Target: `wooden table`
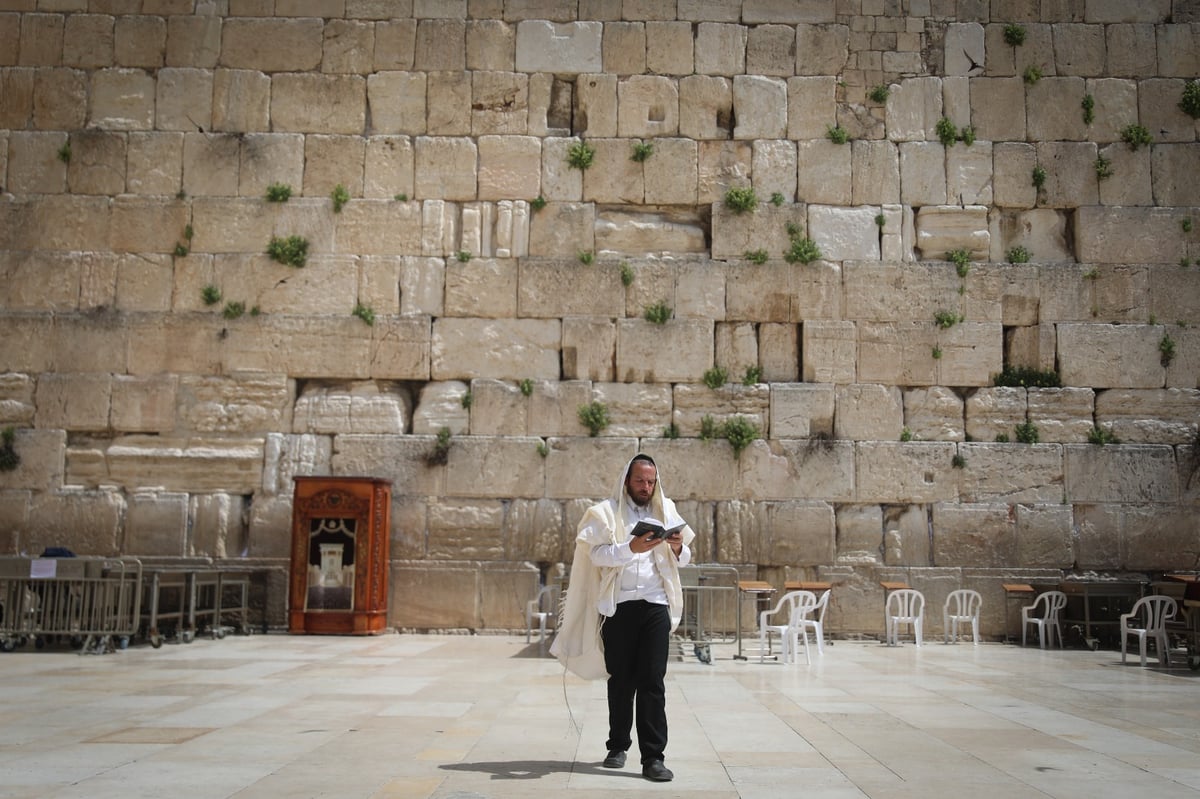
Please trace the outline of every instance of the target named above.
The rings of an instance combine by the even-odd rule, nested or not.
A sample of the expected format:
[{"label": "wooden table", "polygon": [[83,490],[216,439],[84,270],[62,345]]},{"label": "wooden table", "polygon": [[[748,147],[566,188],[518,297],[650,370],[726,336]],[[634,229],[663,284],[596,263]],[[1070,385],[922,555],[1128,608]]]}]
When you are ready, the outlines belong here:
[{"label": "wooden table", "polygon": [[787,581],[784,586],[785,592],[789,592],[797,590],[806,590],[818,595],[825,591],[831,590],[832,586],[831,582],[813,581]]},{"label": "wooden table", "polygon": [[1009,622],[1010,612],[1009,607],[1014,599],[1023,603],[1031,596],[1036,593],[1034,588],[1030,585],[1025,583],[1003,583],[1002,587],[1006,594],[1005,606],[1006,618],[1006,643],[1015,643],[1018,636],[1012,633],[1012,626]]},{"label": "wooden table", "polygon": [[737,631],[738,649],[734,659],[747,660],[743,653],[742,625],[741,618],[743,601],[747,595],[754,597],[757,612],[763,600],[768,598],[776,591],[771,584],[764,581],[751,580],[738,581],[737,624]]}]

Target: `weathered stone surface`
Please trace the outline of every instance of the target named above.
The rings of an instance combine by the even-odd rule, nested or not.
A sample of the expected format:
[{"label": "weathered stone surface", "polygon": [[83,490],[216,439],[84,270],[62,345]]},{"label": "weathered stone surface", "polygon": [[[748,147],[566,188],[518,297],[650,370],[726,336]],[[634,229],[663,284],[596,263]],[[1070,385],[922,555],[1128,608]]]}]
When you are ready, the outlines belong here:
[{"label": "weathered stone surface", "polygon": [[1090,386],[1096,388],[1160,388],[1164,383],[1164,370],[1160,362],[1159,345],[1162,329],[1154,325],[1061,324],[1058,327],[1058,348],[1061,380],[1065,386]]},{"label": "weathered stone surface", "polygon": [[933,506],[933,523],[940,532],[933,537],[933,561],[942,566],[977,567],[989,567],[999,563],[1011,563],[1015,560],[1017,540],[1014,521],[1010,516],[1007,504],[984,504],[976,505],[945,503],[938,503]]},{"label": "weathered stone surface", "polygon": [[988,257],[990,245],[990,232],[987,219],[987,208],[983,206],[960,207],[956,206],[924,206],[916,215],[916,243],[924,258],[931,259],[944,258],[947,252],[962,249],[967,251],[973,260],[984,260]]},{"label": "weathered stone surface", "polygon": [[[625,291],[620,279],[620,270],[603,263],[583,264],[576,258],[569,259],[523,259],[519,264],[519,272],[513,274],[513,289],[517,290],[517,309],[520,316],[553,318],[588,315],[617,317],[624,315]],[[561,287],[569,284],[576,289],[569,293],[562,293]]]},{"label": "weathered stone surface", "polygon": [[702,22],[696,27],[695,52],[695,69],[698,74],[730,76],[744,73],[747,30],[744,26],[712,22]]},{"label": "weathered stone surface", "polygon": [[901,322],[889,323],[859,322],[858,327],[858,377],[859,381],[889,385],[937,385],[938,361],[931,356],[938,343],[940,334],[934,322]]},{"label": "weathered stone surface", "polygon": [[932,77],[902,79],[890,92],[887,101],[888,139],[892,141],[920,141],[937,139],[935,127],[942,114],[942,87],[940,79]]},{"label": "weathered stone surface", "polygon": [[851,166],[852,148],[823,139],[799,141],[798,148],[797,201],[833,205],[849,205],[852,197]]},{"label": "weathered stone surface", "polygon": [[65,483],[90,488],[113,485],[128,489],[151,488],[202,493],[216,491],[244,494],[251,494],[261,482],[263,455],[263,439],[216,437],[174,438],[130,434],[108,441],[67,446]]},{"label": "weathered stone surface", "polygon": [[1012,439],[1014,426],[1025,423],[1027,415],[1027,389],[1016,387],[979,388],[966,400],[966,433],[972,440],[988,442],[995,440],[997,436],[1003,435]]},{"label": "weathered stone surface", "polygon": [[112,375],[106,374],[72,373],[45,374],[39,379],[35,397],[37,408],[34,421],[37,427],[98,431],[107,429],[111,397]]},{"label": "weathered stone surface", "polygon": [[562,257],[578,257],[579,252],[592,252],[594,248],[595,205],[590,203],[548,203],[542,210],[533,215],[530,221],[529,244],[529,254],[533,256]]},{"label": "weathered stone surface", "polygon": [[666,77],[647,75],[634,75],[619,82],[617,87],[618,107],[617,135],[623,137],[639,137],[676,136],[679,131],[679,90],[675,81]]},{"label": "weathered stone surface", "polygon": [[185,538],[188,525],[188,494],[176,492],[135,492],[127,499],[123,551],[134,556],[173,556],[178,557],[187,555]]},{"label": "weathered stone surface", "polygon": [[854,323],[845,321],[813,321],[804,323],[802,330],[803,337],[802,352],[803,358],[802,375],[805,382],[837,383],[842,384],[857,382],[857,329]]},{"label": "weathered stone surface", "polygon": [[806,438],[832,435],[835,406],[835,390],[833,385],[812,385],[805,383],[790,384],[772,383],[770,391],[770,437],[775,439]]},{"label": "weathered stone surface", "polygon": [[713,321],[676,319],[660,327],[642,319],[622,319],[617,324],[616,374],[617,382],[696,382],[714,364]]},{"label": "weathered stone surface", "polygon": [[599,22],[573,22],[557,23],[546,20],[523,20],[517,23],[516,42],[516,67],[518,71],[529,73],[543,72],[558,73],[599,73],[602,69],[602,42],[603,24]]},{"label": "weathered stone surface", "polygon": [[298,433],[381,433],[403,434],[407,429],[412,410],[412,400],[407,390],[400,386],[374,381],[350,383],[314,384],[306,385],[296,400],[293,413],[293,430]]},{"label": "weathered stone surface", "polygon": [[1028,411],[1029,421],[1037,425],[1041,442],[1081,443],[1086,441],[1093,428],[1093,414],[1095,394],[1090,388],[1028,388]]},{"label": "weathered stone surface", "polygon": [[[789,204],[774,206],[760,198],[757,208],[749,212],[737,212],[723,202],[714,206],[712,220],[712,254],[714,258],[737,259],[744,258],[746,252],[761,249],[766,250],[770,258],[780,259],[789,246],[788,224],[798,227],[803,235],[806,228],[805,206]],[[832,234],[836,227],[831,221],[827,226]]]},{"label": "weathered stone surface", "polygon": [[836,406],[834,430],[834,438],[856,441],[882,440],[893,441],[899,439],[904,420],[903,398],[900,389],[894,386],[867,384],[853,384],[836,386]]},{"label": "weathered stone surface", "polygon": [[1085,206],[1077,209],[1075,228],[1075,248],[1077,259],[1084,263],[1176,263],[1186,254],[1183,242],[1178,235],[1178,214],[1171,208],[1148,208]]},{"label": "weathered stone surface", "polygon": [[64,545],[64,530],[72,531],[70,548],[74,551],[95,556],[114,556],[121,553],[121,528],[127,502],[120,492],[105,490],[98,491],[69,489],[58,492],[40,492],[31,496],[23,526],[17,532],[17,549],[22,552],[39,554],[48,547]]},{"label": "weathered stone surface", "polygon": [[679,384],[674,387],[672,420],[682,436],[700,436],[704,417],[711,417],[718,427],[733,417],[742,417],[757,427],[765,438],[768,434],[770,392],[765,384],[745,386],[730,383],[715,390],[699,384]]},{"label": "weathered stone surface", "polygon": [[740,139],[776,139],[784,137],[787,131],[787,103],[788,85],[783,79],[754,75],[736,75],[733,79],[733,93],[734,111],[737,122],[734,131],[734,137]]},{"label": "weathered stone surface", "polygon": [[515,379],[557,378],[561,333],[559,320],[515,320],[455,318],[442,318],[434,322],[431,354],[433,378],[437,380],[469,379],[475,377],[489,377]]},{"label": "weathered stone surface", "polygon": [[1174,462],[1174,453],[1170,446],[1146,445],[1100,446],[1083,444],[1064,446],[1068,500],[1077,503],[1101,502],[1124,503],[1177,502],[1179,487]]},{"label": "weathered stone surface", "polygon": [[67,442],[66,430],[62,429],[39,429],[5,424],[5,429],[11,426],[13,430],[13,450],[20,460],[15,469],[8,471],[0,471],[0,492],[14,492],[24,490],[38,492],[61,489],[64,482],[64,458]]},{"label": "weathered stone surface", "polygon": [[616,324],[612,320],[587,317],[569,317],[562,320],[562,343],[563,377],[568,380],[581,379],[608,381],[613,379],[615,366],[614,361],[616,342]]},{"label": "weathered stone surface", "polygon": [[958,497],[958,474],[950,462],[957,446],[953,443],[917,442],[904,443],[874,440],[856,443],[856,499],[860,502],[882,502],[886,503],[952,501]]},{"label": "weathered stone surface", "polygon": [[1051,444],[962,443],[957,450],[965,462],[959,473],[961,500],[967,502],[1042,503],[1061,503],[1064,496],[1065,472],[1062,446]]},{"label": "weathered stone surface", "polygon": [[903,424],[916,439],[931,441],[962,441],[964,437],[964,419],[963,402],[953,391],[943,386],[912,389],[903,392]]},{"label": "weathered stone surface", "polygon": [[1197,433],[1197,424],[1200,419],[1200,390],[1193,389],[1168,388],[1164,389],[1110,389],[1096,394],[1095,407],[1096,425],[1114,434],[1123,444],[1181,444],[1193,441]]},{"label": "weathered stone surface", "polygon": [[654,255],[670,253],[706,253],[708,249],[706,245],[705,230],[698,219],[685,212],[676,214],[666,213],[629,213],[607,210],[598,215],[595,225],[595,244],[598,252],[628,255]]},{"label": "weathered stone surface", "polygon": [[800,377],[800,330],[797,325],[770,323],[759,324],[759,337],[758,344],[761,379],[770,382],[784,383],[797,381]]},{"label": "weathered stone surface", "polygon": [[929,512],[922,506],[894,506],[886,509],[884,515],[883,555],[885,563],[891,567],[915,567],[928,566],[931,562],[931,545],[929,533]]},{"label": "weathered stone surface", "polygon": [[629,157],[631,151],[629,141],[621,139],[593,139],[588,144],[594,151],[594,164],[583,175],[583,199],[591,202],[630,205],[641,205],[644,199],[644,179],[641,165]]},{"label": "weathered stone surface", "polygon": [[[786,500],[795,499],[816,500],[839,503],[853,501],[855,494],[855,451],[852,443],[816,437],[805,439],[788,439],[756,442],[744,450],[738,463],[739,481],[737,496],[749,500]],[[710,496],[723,496],[719,493]]]},{"label": "weathered stone surface", "polygon": [[753,143],[752,167],[755,193],[765,199],[775,199],[775,195],[782,197],[784,202],[793,202],[796,195],[797,164],[795,143],[787,140],[758,140]]},{"label": "weathered stone surface", "polygon": [[852,142],[852,200],[854,205],[862,205],[900,202],[900,176],[898,150],[891,141],[869,141],[860,139]]},{"label": "weathered stone surface", "polygon": [[[590,396],[580,398],[579,402],[570,407],[577,408],[593,401],[602,403],[608,410],[611,422],[600,434],[604,436],[627,437],[658,437],[672,424],[672,388],[667,384],[599,383],[593,385]],[[567,432],[576,432],[580,429],[577,415],[573,424]],[[679,411],[676,407],[674,420],[678,418]]]},{"label": "weathered stone surface", "polygon": [[733,132],[733,105],[732,82],[727,78],[697,74],[683,77],[679,83],[679,129],[682,136],[695,140],[728,138]]},{"label": "weathered stone surface", "polygon": [[882,564],[883,546],[883,515],[880,505],[839,505],[836,510],[837,546],[836,563],[874,565]]}]

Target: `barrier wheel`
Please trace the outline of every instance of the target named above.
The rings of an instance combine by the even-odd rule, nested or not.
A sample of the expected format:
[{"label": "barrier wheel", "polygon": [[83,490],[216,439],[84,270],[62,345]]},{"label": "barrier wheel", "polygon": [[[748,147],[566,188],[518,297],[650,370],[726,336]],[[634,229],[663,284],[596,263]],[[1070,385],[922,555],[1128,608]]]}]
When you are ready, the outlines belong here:
[{"label": "barrier wheel", "polygon": [[15,648],[15,642],[11,639],[6,638],[0,641],[0,650],[7,652],[12,652]]},{"label": "barrier wheel", "polygon": [[193,639],[194,635],[193,631],[186,630],[181,633],[181,641],[184,643],[191,643]]},{"label": "barrier wheel", "polygon": [[163,637],[157,633],[153,633],[149,635],[149,640],[152,647],[156,649],[160,648],[163,644]]},{"label": "barrier wheel", "polygon": [[1195,671],[1200,670],[1200,654],[1195,655],[1189,655],[1188,660],[1188,666],[1190,670]]}]

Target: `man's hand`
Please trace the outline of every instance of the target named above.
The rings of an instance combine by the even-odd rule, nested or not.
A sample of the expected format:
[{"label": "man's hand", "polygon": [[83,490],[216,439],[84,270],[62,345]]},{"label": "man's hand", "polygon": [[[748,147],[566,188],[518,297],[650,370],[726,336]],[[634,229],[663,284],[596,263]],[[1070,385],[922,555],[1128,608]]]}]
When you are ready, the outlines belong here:
[{"label": "man's hand", "polygon": [[663,540],[667,541],[671,547],[676,557],[680,557],[682,552],[683,542],[682,533],[677,531],[668,536]]},{"label": "man's hand", "polygon": [[[644,535],[632,538],[630,542],[630,550],[635,553],[642,553],[647,552],[656,546],[668,541],[668,538],[651,538],[650,534]],[[679,538],[678,533],[674,537]]]}]

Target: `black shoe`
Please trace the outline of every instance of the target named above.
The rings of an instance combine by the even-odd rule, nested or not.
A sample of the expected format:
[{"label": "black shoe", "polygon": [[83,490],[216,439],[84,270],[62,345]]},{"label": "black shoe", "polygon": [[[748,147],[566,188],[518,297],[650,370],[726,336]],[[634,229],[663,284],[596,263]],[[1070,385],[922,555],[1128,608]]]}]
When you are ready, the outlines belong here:
[{"label": "black shoe", "polygon": [[644,777],[652,781],[659,782],[664,782],[671,781],[674,775],[664,764],[662,760],[651,760],[644,764],[642,771]]},{"label": "black shoe", "polygon": [[624,767],[626,760],[626,752],[619,750],[610,750],[607,756],[603,762],[603,766],[607,768],[611,768],[615,769]]}]

